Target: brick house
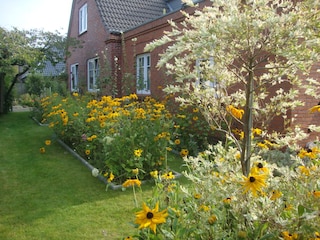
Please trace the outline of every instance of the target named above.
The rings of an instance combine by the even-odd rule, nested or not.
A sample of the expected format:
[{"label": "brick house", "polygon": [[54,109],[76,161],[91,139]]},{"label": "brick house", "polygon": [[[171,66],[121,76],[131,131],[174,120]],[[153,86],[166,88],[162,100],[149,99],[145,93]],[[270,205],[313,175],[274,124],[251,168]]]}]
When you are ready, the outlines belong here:
[{"label": "brick house", "polygon": [[[118,96],[134,93],[141,97],[148,96],[159,98],[164,94],[162,89],[170,79],[164,72],[155,67],[159,59],[159,55],[164,49],[158,48],[149,54],[143,50],[146,44],[161,37],[165,30],[170,30],[168,20],[178,22],[183,21],[183,16],[180,12],[181,9],[190,13],[194,8],[187,8],[178,0],[151,0],[145,1],[137,0],[123,1],[115,0],[73,0],[68,35],[81,41],[83,46],[73,51],[66,61],[66,67],[69,74],[68,87],[71,91],[90,92]],[[307,133],[309,124],[319,124],[320,114],[308,114],[308,109],[317,104],[319,100],[302,95],[305,105],[289,113],[289,118],[295,116],[296,124],[300,124]],[[193,0],[199,4],[199,8],[210,4],[210,0]],[[274,120],[273,125],[274,129],[280,130],[283,125],[282,121]],[[311,73],[312,77],[319,78],[316,65]],[[314,139],[317,135],[311,132],[310,139]]]}]

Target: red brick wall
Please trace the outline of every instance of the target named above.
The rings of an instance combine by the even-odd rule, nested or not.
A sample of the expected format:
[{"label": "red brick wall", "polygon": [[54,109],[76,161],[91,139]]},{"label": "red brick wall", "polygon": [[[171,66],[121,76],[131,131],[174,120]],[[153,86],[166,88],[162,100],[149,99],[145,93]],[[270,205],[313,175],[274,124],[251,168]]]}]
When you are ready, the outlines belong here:
[{"label": "red brick wall", "polygon": [[[294,110],[292,114],[295,119],[294,124],[301,126],[301,127],[304,131],[305,132],[309,134],[308,140],[304,141],[304,145],[307,141],[312,141],[316,140],[317,137],[320,137],[319,133],[313,132],[309,132],[308,127],[310,125],[320,125],[320,112],[310,113],[309,110],[312,107],[316,105],[320,102],[320,95],[319,98],[314,98],[309,96],[304,93],[304,90],[301,90],[301,94],[300,94],[299,98],[303,103],[304,101],[304,106],[299,107]],[[320,73],[317,72],[317,69],[319,69],[320,63],[316,63],[311,69],[309,77],[316,79],[320,82]]]},{"label": "red brick wall", "polygon": [[[181,22],[184,18],[179,10],[178,12],[172,13],[167,15],[162,18],[141,26],[137,28],[124,33],[125,49],[126,57],[124,65],[128,66],[127,70],[136,75],[135,71],[135,66],[136,56],[140,54],[146,53],[144,49],[146,45],[156,39],[160,38],[164,35],[164,31],[172,30],[168,23],[168,20],[172,20],[176,22]],[[166,46],[158,48],[151,52],[151,84],[150,88],[151,92],[151,96],[156,98],[160,98],[164,96],[162,89],[172,80],[172,77],[166,75],[164,69],[157,69],[156,65],[160,58],[159,54],[163,52]],[[206,5],[210,4],[210,1],[206,1],[199,4],[200,8]],[[187,8],[183,10],[190,13],[194,11],[194,8]],[[136,39],[136,41],[132,40]]]},{"label": "red brick wall", "polygon": [[[80,85],[85,93],[87,90],[87,61],[92,58],[99,57],[100,68],[104,74],[109,74],[110,69],[105,68],[106,63],[103,59],[107,59],[108,63],[111,64],[111,70],[113,63],[114,55],[119,55],[120,51],[120,46],[119,37],[109,34],[102,22],[95,1],[89,0],[81,0],[77,1],[73,1],[73,15],[71,18],[69,28],[68,37],[75,38],[80,41],[81,47],[73,50],[70,47],[71,56],[67,60],[67,71],[70,73],[70,66],[75,63],[79,63],[79,77]],[[87,26],[87,31],[79,35],[78,25],[79,17],[79,9],[87,2],[88,19]],[[69,74],[68,87],[70,90],[70,74]],[[106,55],[106,58],[103,56]]]}]

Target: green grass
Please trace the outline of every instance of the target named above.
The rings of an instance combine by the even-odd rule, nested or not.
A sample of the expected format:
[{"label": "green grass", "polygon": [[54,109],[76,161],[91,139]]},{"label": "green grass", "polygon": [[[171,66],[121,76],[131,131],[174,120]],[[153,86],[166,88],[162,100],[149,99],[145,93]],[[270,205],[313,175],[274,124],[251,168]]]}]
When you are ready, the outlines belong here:
[{"label": "green grass", "polygon": [[[124,192],[120,190],[115,191],[111,190],[105,191],[105,185],[96,178],[92,177],[90,171],[57,143],[53,140],[51,145],[46,147],[46,153],[40,155],[39,148],[45,146],[44,141],[48,139],[53,139],[52,131],[46,127],[40,127],[29,117],[29,113],[11,113],[7,115],[0,115],[0,239],[4,240],[55,239],[91,239],[121,239],[138,231],[129,223],[134,221],[135,208],[131,189]],[[139,194],[140,202],[151,195],[151,184],[143,186],[143,193]],[[181,162],[171,163],[175,171],[180,171]]]}]

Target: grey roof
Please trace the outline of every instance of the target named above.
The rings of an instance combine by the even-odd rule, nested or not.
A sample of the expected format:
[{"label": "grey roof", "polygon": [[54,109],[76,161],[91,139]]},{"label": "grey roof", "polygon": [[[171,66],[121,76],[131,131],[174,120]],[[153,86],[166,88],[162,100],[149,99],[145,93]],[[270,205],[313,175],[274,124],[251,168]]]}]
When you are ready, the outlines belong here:
[{"label": "grey roof", "polygon": [[97,5],[101,16],[107,30],[111,32],[124,32],[128,30],[158,18],[162,16],[164,13],[168,13],[170,11],[167,0],[96,0]]},{"label": "grey roof", "polygon": [[58,76],[65,72],[65,63],[61,62],[59,62],[55,65],[53,65],[50,61],[46,61],[45,64],[44,68],[41,70],[40,71],[43,76]]}]

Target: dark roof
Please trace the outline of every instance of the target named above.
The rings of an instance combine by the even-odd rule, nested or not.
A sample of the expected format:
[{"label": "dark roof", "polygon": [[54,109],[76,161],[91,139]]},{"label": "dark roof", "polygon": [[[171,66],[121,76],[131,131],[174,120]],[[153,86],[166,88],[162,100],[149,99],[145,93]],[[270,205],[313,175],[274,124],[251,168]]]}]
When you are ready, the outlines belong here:
[{"label": "dark roof", "polygon": [[111,32],[123,32],[158,18],[170,11],[168,4],[166,0],[96,0],[97,5],[101,16],[107,30]]},{"label": "dark roof", "polygon": [[45,64],[44,68],[41,70],[40,71],[43,76],[58,76],[65,72],[65,63],[61,62],[59,62],[55,65],[53,65],[50,61],[46,61]]}]

